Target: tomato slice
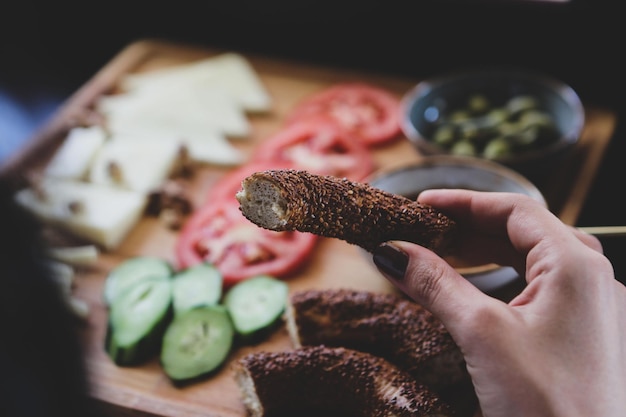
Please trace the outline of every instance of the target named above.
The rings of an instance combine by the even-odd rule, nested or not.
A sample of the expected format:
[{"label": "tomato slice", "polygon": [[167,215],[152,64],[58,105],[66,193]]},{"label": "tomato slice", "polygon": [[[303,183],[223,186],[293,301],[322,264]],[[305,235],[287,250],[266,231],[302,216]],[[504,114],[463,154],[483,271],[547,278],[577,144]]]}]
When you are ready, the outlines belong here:
[{"label": "tomato slice", "polygon": [[241,181],[253,172],[287,167],[274,161],[253,161],[231,171],[220,179],[209,192],[205,204],[194,212],[185,223],[178,237],[175,248],[178,268],[182,269],[203,262],[209,262],[215,265],[222,274],[225,286],[229,287],[238,282],[256,275],[266,274],[281,278],[286,278],[296,271],[308,257],[318,239],[316,235],[298,232],[277,232],[263,229],[246,219],[240,211],[235,195],[241,187]]},{"label": "tomato slice", "polygon": [[400,100],[385,89],[364,83],[342,83],[330,87],[305,99],[295,107],[287,119],[288,123],[312,116],[319,115],[328,117],[367,146],[379,145],[399,137],[401,131],[400,124]]},{"label": "tomato slice", "polygon": [[176,254],[179,268],[186,268],[202,262],[209,262],[215,265],[222,274],[225,286],[230,287],[236,283],[256,275],[266,274],[279,278],[286,278],[296,271],[308,257],[317,239],[316,235],[297,232],[276,232],[260,228],[245,218],[241,213],[238,205],[223,200],[218,204],[209,204],[201,208],[190,217],[181,231],[176,246]]},{"label": "tomato slice", "polygon": [[349,133],[340,129],[334,124],[320,117],[299,120],[287,125],[260,145],[251,159],[258,161],[265,160],[322,175],[331,175],[339,177],[346,177],[355,181],[362,180],[374,170],[374,159],[369,149]]},{"label": "tomato slice", "polygon": [[222,200],[227,200],[233,203],[238,204],[234,195],[240,190],[242,180],[253,173],[271,169],[284,169],[294,167],[287,161],[280,161],[276,159],[264,159],[262,160],[253,160],[232,170],[227,173],[216,182],[207,194],[206,204],[214,204],[218,203]]}]

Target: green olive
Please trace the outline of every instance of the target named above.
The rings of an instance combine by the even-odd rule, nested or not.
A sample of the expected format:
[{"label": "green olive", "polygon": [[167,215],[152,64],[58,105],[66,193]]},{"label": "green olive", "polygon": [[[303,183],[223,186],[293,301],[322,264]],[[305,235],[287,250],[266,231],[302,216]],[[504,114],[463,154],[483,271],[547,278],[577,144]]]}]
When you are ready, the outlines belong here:
[{"label": "green olive", "polygon": [[485,117],[485,125],[489,126],[494,127],[501,124],[508,120],[510,114],[508,110],[504,108],[493,108]]},{"label": "green olive", "polygon": [[480,94],[474,94],[469,98],[468,103],[468,110],[475,114],[482,114],[488,111],[490,104],[489,100],[484,95]]},{"label": "green olive", "polygon": [[506,103],[506,107],[510,113],[514,115],[524,111],[538,108],[538,102],[536,98],[532,96],[528,95],[518,95],[513,97]]},{"label": "green olive", "polygon": [[538,127],[534,126],[530,126],[523,129],[521,129],[515,134],[511,136],[511,140],[516,146],[525,147],[529,147],[536,143],[540,135],[540,131]]},{"label": "green olive", "polygon": [[432,138],[433,142],[449,150],[453,155],[478,156],[490,159],[496,159],[529,149],[538,147],[555,140],[559,136],[555,121],[551,115],[539,108],[539,98],[528,94],[519,94],[512,97],[503,105],[493,106],[488,97],[480,93],[475,93],[467,96],[466,105],[451,109],[447,114],[443,114],[438,126],[434,131]]},{"label": "green olive", "polygon": [[449,115],[448,121],[452,123],[458,123],[471,119],[471,115],[467,110],[463,109],[455,111]]},{"label": "green olive", "polygon": [[503,157],[512,155],[512,149],[510,144],[507,138],[499,137],[492,140],[487,144],[482,153],[484,158],[491,159],[495,159]]},{"label": "green olive", "polygon": [[481,132],[480,127],[475,121],[471,120],[464,123],[460,124],[459,128],[460,132],[460,139],[463,140],[473,141],[479,137]]},{"label": "green olive", "polygon": [[507,121],[504,122],[498,125],[496,131],[501,135],[507,137],[515,134],[520,131],[520,127],[518,123]]},{"label": "green olive", "polygon": [[464,156],[475,156],[477,152],[474,145],[466,140],[460,140],[453,145],[451,149],[451,153],[455,155]]},{"label": "green olive", "polygon": [[442,125],[437,128],[434,133],[432,138],[433,142],[441,146],[448,147],[452,145],[456,139],[456,130],[455,126],[450,124],[445,124],[447,125]]},{"label": "green olive", "polygon": [[544,112],[537,110],[524,111],[520,116],[519,121],[522,128],[526,128],[532,126],[537,126],[543,128],[551,128],[554,124],[552,117],[548,114]]}]

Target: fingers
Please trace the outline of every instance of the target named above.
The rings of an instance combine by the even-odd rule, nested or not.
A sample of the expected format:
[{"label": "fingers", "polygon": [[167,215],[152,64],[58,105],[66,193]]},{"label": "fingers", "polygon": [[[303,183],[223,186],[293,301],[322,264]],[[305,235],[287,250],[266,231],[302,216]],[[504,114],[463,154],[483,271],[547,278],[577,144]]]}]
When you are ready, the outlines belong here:
[{"label": "fingers", "polygon": [[456,220],[461,230],[460,243],[472,242],[472,245],[465,244],[465,248],[480,248],[475,242],[491,242],[490,247],[483,249],[493,251],[493,262],[510,265],[521,256],[522,258],[541,241],[547,240],[556,244],[565,239],[572,239],[572,230],[567,227],[541,203],[525,195],[514,193],[481,192],[466,190],[447,190],[429,190],[422,192],[418,198],[420,202],[434,206]]},{"label": "fingers", "polygon": [[597,237],[582,231],[574,227],[571,227],[573,234],[583,243],[590,248],[600,253],[603,253],[603,249],[602,245],[600,241]]},{"label": "fingers", "polygon": [[[430,190],[422,193],[418,198],[420,202],[434,206],[456,220],[460,228],[459,240],[463,253],[454,253],[468,260],[478,260],[512,266],[519,272],[524,274],[528,283],[540,276],[568,276],[572,274],[558,274],[559,269],[564,267],[560,261],[566,254],[581,251],[581,258],[586,259],[585,251],[589,248],[601,253],[601,246],[596,238],[564,224],[542,204],[524,195],[512,193],[491,193],[462,190]],[[482,293],[441,258],[426,248],[406,242],[394,241],[382,245],[374,251],[373,258],[380,271],[401,290],[427,308],[445,322],[460,321],[477,308],[495,300]]]},{"label": "fingers", "polygon": [[[465,190],[427,190],[420,194],[417,201],[434,206],[445,212],[460,223],[464,233],[461,234],[459,243],[464,249],[466,255],[472,259],[483,260],[520,267],[519,254],[524,254],[541,240],[546,239],[556,241],[573,236],[588,247],[603,254],[603,248],[599,239],[574,227],[565,225],[540,203],[522,194],[506,193],[487,193]],[[483,258],[488,253],[489,259]]]},{"label": "fingers", "polygon": [[373,253],[373,261],[382,273],[388,279],[403,292],[437,316],[444,324],[459,323],[469,310],[483,302],[487,302],[490,298],[465,279],[452,267],[439,257],[429,250],[418,245],[406,242],[394,241],[380,245]]}]

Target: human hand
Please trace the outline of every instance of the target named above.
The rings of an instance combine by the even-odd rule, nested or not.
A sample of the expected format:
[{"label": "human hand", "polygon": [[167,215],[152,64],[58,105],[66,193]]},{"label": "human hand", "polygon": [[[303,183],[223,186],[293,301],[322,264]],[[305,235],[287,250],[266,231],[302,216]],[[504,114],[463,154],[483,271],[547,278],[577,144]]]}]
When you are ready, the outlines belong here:
[{"label": "human hand", "polygon": [[419,195],[418,201],[434,206],[456,220],[460,227],[459,254],[467,259],[513,266],[525,277],[528,286],[508,304],[481,292],[447,263],[428,249],[411,243],[396,241],[383,244],[374,253],[373,259],[381,272],[402,291],[429,310],[442,321],[463,352],[484,417],[508,416],[623,416],[626,411],[626,324],[622,322],[626,315],[626,288],[615,279],[612,265],[602,253],[602,247],[597,239],[563,223],[538,202],[520,194],[479,192],[464,190],[428,190]]}]

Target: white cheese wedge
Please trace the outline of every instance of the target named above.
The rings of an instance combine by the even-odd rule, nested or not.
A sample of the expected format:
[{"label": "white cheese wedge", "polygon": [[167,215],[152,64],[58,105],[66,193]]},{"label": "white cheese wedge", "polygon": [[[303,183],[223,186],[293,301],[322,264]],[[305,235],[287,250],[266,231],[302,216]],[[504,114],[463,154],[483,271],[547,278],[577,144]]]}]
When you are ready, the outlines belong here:
[{"label": "white cheese wedge", "polygon": [[93,265],[98,260],[99,250],[96,245],[88,244],[90,245],[85,245],[65,247],[51,247],[49,250],[49,254],[52,259],[59,263],[71,266],[76,266]]},{"label": "white cheese wedge", "polygon": [[166,84],[155,83],[138,90],[116,95],[104,96],[97,102],[97,109],[106,119],[107,127],[111,130],[124,130],[130,125],[139,123],[160,128],[164,126],[178,126],[199,131],[212,131],[220,133],[234,139],[247,138],[250,134],[250,124],[245,113],[230,94],[222,87],[218,85],[202,85],[194,86],[183,83],[177,84]]},{"label": "white cheese wedge", "polygon": [[107,134],[101,126],[92,126],[90,127],[76,127],[71,129],[44,169],[43,173],[47,176],[59,178],[74,179],[84,179],[92,162],[95,155],[107,138]]},{"label": "white cheese wedge", "polygon": [[189,132],[181,136],[181,142],[185,144],[189,150],[189,154],[192,160],[205,164],[225,166],[234,166],[243,164],[246,158],[242,152],[234,147],[225,139],[210,133],[197,133]]},{"label": "white cheese wedge", "polygon": [[142,215],[147,202],[147,197],[143,194],[137,192],[79,181],[44,178],[36,189],[26,188],[18,191],[15,195],[16,202],[24,207],[42,220],[106,249],[115,249],[138,221]]},{"label": "white cheese wedge", "polygon": [[251,64],[244,56],[232,52],[228,52],[186,64],[161,69],[150,72],[126,75],[121,82],[122,87],[128,91],[136,91],[156,85],[164,86],[168,84],[173,85],[181,85],[186,84],[195,87],[203,85],[217,85],[226,89],[246,112],[266,112],[272,109],[272,99],[264,84]]},{"label": "white cheese wedge", "polygon": [[180,145],[174,141],[150,140],[144,140],[132,134],[124,135],[114,134],[101,148],[95,157],[89,171],[88,180],[93,183],[131,190],[146,194],[160,187],[172,172],[179,159]]},{"label": "white cheese wedge", "polygon": [[134,140],[140,141],[141,140],[148,142],[160,141],[178,144],[179,147],[184,145],[189,152],[189,156],[191,160],[201,164],[215,165],[220,166],[233,166],[240,165],[245,162],[245,155],[231,144],[222,134],[212,131],[198,131],[187,127],[183,127],[175,125],[162,125],[157,128],[154,125],[138,122],[126,125],[122,130],[113,132],[113,136],[127,136],[132,135]]}]

